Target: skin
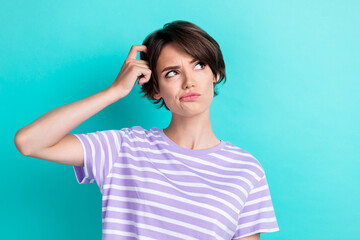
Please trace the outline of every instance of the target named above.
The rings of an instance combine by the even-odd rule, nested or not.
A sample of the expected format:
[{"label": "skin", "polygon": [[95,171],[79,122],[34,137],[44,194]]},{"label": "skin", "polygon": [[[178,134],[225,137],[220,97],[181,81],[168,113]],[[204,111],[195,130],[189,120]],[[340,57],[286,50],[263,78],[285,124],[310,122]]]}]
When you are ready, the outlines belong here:
[{"label": "skin", "polygon": [[[193,57],[182,51],[173,41],[163,47],[157,62],[157,72],[159,88],[159,93],[152,96],[156,99],[163,98],[172,115],[171,121],[168,127],[163,131],[167,136],[178,145],[190,149],[207,149],[220,144],[220,140],[215,135],[212,129],[210,119],[210,106],[213,99],[213,91],[214,93],[213,83],[219,80],[220,74],[215,78],[209,66],[201,64],[197,61],[190,63]],[[180,100],[180,97],[187,92],[196,92],[202,95],[195,100],[186,102]],[[242,238],[236,240],[260,240],[260,233]],[[180,68],[167,70],[162,72],[163,69],[169,66],[180,66]]]},{"label": "skin", "polygon": [[258,233],[256,234],[242,238],[234,239],[237,240],[260,240],[260,233]]},{"label": "skin", "polygon": [[[219,80],[219,73],[216,79],[209,66],[197,62],[189,63],[193,58],[192,56],[187,54],[180,49],[173,41],[163,47],[157,62],[157,71],[159,87],[159,93],[152,96],[156,99],[163,98],[172,115],[171,121],[168,127],[163,132],[173,141],[180,146],[190,149],[207,149],[220,144],[220,140],[215,135],[212,129],[210,119],[210,106],[213,99],[213,91],[214,93],[213,83]],[[180,100],[181,95],[190,92],[196,92],[202,95],[195,100],[186,102]],[[173,69],[162,72],[165,67],[179,65],[180,69]],[[166,79],[165,74],[168,74]]]}]

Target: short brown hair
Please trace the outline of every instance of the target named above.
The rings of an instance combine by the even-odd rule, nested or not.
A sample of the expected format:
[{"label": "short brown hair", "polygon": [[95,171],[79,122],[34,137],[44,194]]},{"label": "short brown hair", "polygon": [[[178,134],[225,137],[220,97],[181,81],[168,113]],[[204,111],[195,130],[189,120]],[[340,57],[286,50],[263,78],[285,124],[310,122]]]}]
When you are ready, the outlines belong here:
[{"label": "short brown hair", "polygon": [[149,62],[149,67],[152,72],[151,77],[149,81],[141,85],[141,92],[145,94],[141,97],[145,97],[157,104],[161,101],[159,108],[165,105],[166,109],[169,110],[162,98],[154,100],[153,95],[159,92],[158,79],[156,69],[158,59],[162,49],[168,42],[175,42],[182,50],[196,59],[208,65],[211,69],[216,79],[218,73],[220,74],[220,78],[214,85],[214,97],[218,95],[216,91],[215,86],[220,83],[224,78],[226,83],[225,65],[220,47],[216,41],[208,34],[198,26],[190,22],[181,20],[177,20],[164,25],[162,29],[157,30],[149,34],[143,42],[143,45],[147,46],[147,53],[143,52],[140,52],[140,59]]}]

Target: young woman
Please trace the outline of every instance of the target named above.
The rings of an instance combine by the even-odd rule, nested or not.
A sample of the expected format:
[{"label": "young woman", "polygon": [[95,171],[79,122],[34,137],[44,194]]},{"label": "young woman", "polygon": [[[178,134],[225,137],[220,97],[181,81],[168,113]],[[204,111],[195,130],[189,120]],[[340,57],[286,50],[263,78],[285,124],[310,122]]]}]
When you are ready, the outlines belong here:
[{"label": "young woman", "polygon": [[[225,66],[220,48],[216,41],[203,30],[194,24],[186,21],[174,21],[147,36],[142,45],[133,45],[116,79],[108,88],[86,98],[60,107],[50,111],[18,131],[15,138],[15,143],[20,152],[24,155],[73,166],[79,183],[87,183],[96,182],[102,194],[103,217],[103,239],[154,239],[158,240],[185,239],[244,239],[251,240],[260,239],[260,233],[274,232],[279,230],[264,170],[258,160],[249,153],[227,141],[219,140],[212,130],[210,119],[210,105],[216,93],[215,87],[225,78]],[[67,134],[74,128],[107,106],[128,95],[137,80],[145,96],[171,111],[172,116],[170,124],[166,129],[152,128],[148,130],[138,126],[116,130],[107,130],[84,134]],[[140,60],[135,58],[140,51]]]}]

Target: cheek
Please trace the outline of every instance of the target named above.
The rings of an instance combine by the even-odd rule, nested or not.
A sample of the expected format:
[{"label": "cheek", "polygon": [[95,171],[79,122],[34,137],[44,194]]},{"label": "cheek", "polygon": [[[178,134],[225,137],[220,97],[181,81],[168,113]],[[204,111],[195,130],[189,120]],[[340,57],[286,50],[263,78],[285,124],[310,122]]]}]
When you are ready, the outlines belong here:
[{"label": "cheek", "polygon": [[164,85],[160,87],[161,94],[163,98],[164,99],[165,99],[170,102],[171,100],[172,102],[175,97],[176,99],[177,94],[175,90],[173,89],[177,89],[173,86],[168,85]]},{"label": "cheek", "polygon": [[207,85],[208,87],[208,89],[211,93],[213,91],[214,87],[213,82],[211,82]]}]

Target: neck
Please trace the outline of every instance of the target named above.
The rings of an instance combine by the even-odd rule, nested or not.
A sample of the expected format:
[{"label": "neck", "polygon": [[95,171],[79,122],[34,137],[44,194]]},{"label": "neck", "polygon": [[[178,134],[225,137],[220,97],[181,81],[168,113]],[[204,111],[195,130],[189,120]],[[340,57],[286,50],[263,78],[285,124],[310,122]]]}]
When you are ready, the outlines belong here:
[{"label": "neck", "polygon": [[180,146],[190,149],[207,149],[215,146],[219,144],[220,140],[216,137],[212,129],[210,118],[210,109],[202,113],[195,116],[188,117],[179,115],[172,113],[171,121],[168,127],[164,129],[164,133],[173,141]]}]

